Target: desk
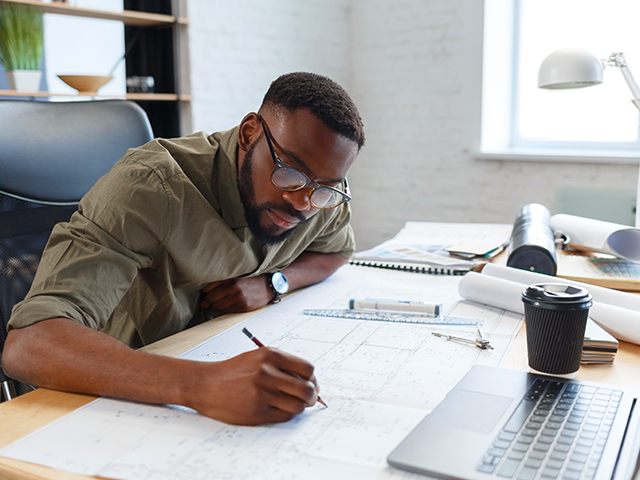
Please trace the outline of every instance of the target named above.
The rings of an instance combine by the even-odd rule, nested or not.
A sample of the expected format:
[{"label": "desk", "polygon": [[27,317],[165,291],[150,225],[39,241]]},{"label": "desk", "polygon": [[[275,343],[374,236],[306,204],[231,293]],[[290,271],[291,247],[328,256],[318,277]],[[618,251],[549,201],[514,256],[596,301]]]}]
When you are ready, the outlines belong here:
[{"label": "desk", "polygon": [[[41,389],[0,405],[0,448],[89,402],[95,398],[90,396],[64,393]],[[581,367],[577,378],[640,387],[640,346],[621,342],[615,363],[604,365],[586,365]],[[260,312],[256,311],[249,314],[235,315],[228,315],[167,338],[145,348],[150,353],[175,356],[184,352],[208,338]],[[0,478],[15,479],[78,479],[86,477],[0,457]],[[526,370],[526,341],[524,328],[517,336],[504,367],[519,370]]]}]

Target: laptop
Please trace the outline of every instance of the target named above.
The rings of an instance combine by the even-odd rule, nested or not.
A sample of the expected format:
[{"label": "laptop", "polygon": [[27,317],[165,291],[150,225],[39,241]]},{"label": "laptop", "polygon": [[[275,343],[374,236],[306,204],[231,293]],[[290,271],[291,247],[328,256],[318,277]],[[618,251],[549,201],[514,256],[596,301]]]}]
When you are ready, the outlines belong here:
[{"label": "laptop", "polygon": [[476,365],[451,391],[447,396],[388,456],[388,463],[392,466],[442,479],[485,480],[640,480],[637,469],[640,446],[640,407],[637,403],[638,391],[628,388],[577,380],[572,380]]}]

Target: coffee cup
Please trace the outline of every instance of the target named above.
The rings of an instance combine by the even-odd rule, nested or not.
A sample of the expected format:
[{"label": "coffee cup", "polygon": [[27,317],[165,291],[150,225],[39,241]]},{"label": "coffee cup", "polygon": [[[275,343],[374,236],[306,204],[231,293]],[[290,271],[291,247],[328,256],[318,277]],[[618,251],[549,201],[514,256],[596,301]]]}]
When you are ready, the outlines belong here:
[{"label": "coffee cup", "polygon": [[529,285],[521,294],[524,307],[527,341],[528,360],[530,369],[533,373],[539,373],[570,378],[575,378],[580,365],[586,325],[589,309],[592,305],[592,297],[586,289],[574,286],[550,283]]}]

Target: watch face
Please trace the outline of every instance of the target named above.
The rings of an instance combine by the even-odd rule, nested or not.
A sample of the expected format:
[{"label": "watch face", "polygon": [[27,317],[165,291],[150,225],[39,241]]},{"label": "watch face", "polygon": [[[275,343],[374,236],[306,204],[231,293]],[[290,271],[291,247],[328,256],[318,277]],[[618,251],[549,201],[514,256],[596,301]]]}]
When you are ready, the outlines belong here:
[{"label": "watch face", "polygon": [[271,277],[271,282],[274,289],[279,295],[283,295],[287,293],[289,288],[288,281],[284,274],[280,272],[275,272]]}]

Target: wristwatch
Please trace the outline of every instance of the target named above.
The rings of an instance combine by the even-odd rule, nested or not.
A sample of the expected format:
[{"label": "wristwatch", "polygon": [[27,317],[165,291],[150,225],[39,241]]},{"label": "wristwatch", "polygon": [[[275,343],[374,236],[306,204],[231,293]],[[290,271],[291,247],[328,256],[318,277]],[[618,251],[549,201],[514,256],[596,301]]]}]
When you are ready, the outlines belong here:
[{"label": "wristwatch", "polygon": [[273,292],[274,292],[275,296],[271,303],[278,303],[281,299],[281,297],[287,294],[289,290],[289,284],[286,276],[282,273],[278,271],[268,276],[269,286]]}]

